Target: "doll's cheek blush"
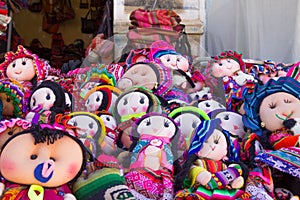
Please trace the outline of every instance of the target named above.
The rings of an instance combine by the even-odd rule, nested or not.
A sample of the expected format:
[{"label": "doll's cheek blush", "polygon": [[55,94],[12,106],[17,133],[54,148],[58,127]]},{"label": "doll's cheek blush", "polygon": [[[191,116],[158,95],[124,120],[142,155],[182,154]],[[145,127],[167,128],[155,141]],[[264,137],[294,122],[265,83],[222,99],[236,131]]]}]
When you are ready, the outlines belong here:
[{"label": "doll's cheek blush", "polygon": [[1,162],[1,171],[5,172],[10,171],[14,171],[16,168],[16,163],[12,160],[8,158],[4,158],[6,159],[2,159]]},{"label": "doll's cheek blush", "polygon": [[70,177],[74,177],[78,172],[80,168],[81,167],[77,165],[79,164],[73,163],[69,164],[69,165],[67,169],[67,173],[68,173]]},{"label": "doll's cheek blush", "polygon": [[142,109],[143,112],[146,112],[148,108],[148,106],[143,106]]}]

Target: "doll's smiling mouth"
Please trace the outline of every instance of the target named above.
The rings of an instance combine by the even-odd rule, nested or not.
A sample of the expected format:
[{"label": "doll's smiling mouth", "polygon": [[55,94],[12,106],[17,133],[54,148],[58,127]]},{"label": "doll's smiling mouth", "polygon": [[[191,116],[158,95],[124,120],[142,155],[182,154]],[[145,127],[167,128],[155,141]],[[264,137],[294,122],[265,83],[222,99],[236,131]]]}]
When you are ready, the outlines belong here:
[{"label": "doll's smiling mouth", "polygon": [[293,114],[293,110],[289,115],[283,114],[281,115],[284,117],[282,117],[277,114],[274,115],[278,118],[278,119],[283,120],[283,121],[289,119]]},{"label": "doll's smiling mouth", "polygon": [[19,75],[20,73],[21,75],[22,71],[18,72],[15,72],[15,74]]}]

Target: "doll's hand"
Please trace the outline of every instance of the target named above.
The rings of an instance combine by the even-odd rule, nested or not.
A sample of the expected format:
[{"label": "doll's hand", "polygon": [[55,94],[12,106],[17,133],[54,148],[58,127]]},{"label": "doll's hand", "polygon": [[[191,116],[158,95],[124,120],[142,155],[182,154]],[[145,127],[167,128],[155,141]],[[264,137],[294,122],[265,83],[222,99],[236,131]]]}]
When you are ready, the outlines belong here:
[{"label": "doll's hand", "polygon": [[254,77],[241,71],[236,74],[238,75],[232,77],[238,85],[242,86],[248,81],[254,81]]},{"label": "doll's hand", "polygon": [[200,183],[201,185],[205,185],[209,182],[212,177],[212,174],[211,173],[207,171],[202,171],[204,172],[199,173],[196,178],[196,181]]},{"label": "doll's hand", "polygon": [[76,198],[73,194],[69,193],[68,193],[64,195],[64,200],[76,200]]},{"label": "doll's hand", "polygon": [[232,181],[231,186],[233,189],[237,189],[243,187],[244,183],[244,178],[241,176],[238,177]]}]

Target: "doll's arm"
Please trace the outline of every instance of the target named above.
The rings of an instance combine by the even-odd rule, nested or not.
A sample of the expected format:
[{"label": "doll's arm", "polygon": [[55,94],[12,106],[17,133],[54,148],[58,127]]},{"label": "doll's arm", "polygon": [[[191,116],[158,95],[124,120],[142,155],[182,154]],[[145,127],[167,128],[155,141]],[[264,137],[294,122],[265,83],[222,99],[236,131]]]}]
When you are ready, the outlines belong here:
[{"label": "doll's arm", "polygon": [[212,176],[210,172],[209,172],[204,168],[200,166],[195,166],[195,165],[191,167],[191,169],[189,173],[189,178],[191,181],[191,185],[193,185],[197,182],[201,184],[202,185],[206,185],[208,183]]}]

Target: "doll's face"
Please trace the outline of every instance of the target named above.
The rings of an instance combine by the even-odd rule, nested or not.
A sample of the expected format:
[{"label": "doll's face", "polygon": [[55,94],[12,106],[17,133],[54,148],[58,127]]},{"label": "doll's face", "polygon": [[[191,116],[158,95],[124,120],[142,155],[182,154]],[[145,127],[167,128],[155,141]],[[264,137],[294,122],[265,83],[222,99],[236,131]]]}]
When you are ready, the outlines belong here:
[{"label": "doll's face", "polygon": [[96,91],[94,92],[90,95],[89,96],[86,101],[85,104],[85,105],[87,109],[87,111],[92,112],[94,112],[98,110],[98,109],[105,100],[104,97],[103,93],[100,91]]},{"label": "doll's face", "polygon": [[5,93],[1,92],[0,93],[0,100],[2,101],[3,107],[2,115],[5,116],[13,116],[14,108],[13,102],[12,98]]},{"label": "doll's face", "polygon": [[212,74],[214,77],[218,77],[231,76],[237,71],[240,70],[240,66],[238,62],[233,59],[227,58],[226,59],[222,59],[217,62],[213,63],[212,68]]},{"label": "doll's face", "polygon": [[229,131],[233,136],[237,136],[239,138],[243,138],[245,134],[242,118],[242,115],[241,115],[237,113],[228,111],[225,111],[218,114],[217,114],[215,118],[219,118],[221,120],[221,124],[220,124],[223,129]]},{"label": "doll's face", "polygon": [[213,110],[220,109],[224,109],[224,110],[226,109],[225,106],[218,102],[212,99],[208,100],[202,101],[198,103],[197,107],[201,109],[206,113],[209,113],[213,111]]},{"label": "doll's face", "polygon": [[207,158],[214,160],[222,160],[226,157],[227,151],[227,143],[225,135],[220,131],[216,129],[215,129],[211,136],[204,142],[202,147],[200,151],[198,152],[198,156],[204,157]]},{"label": "doll's face", "polygon": [[150,103],[147,95],[141,92],[135,91],[134,92],[130,92],[121,97],[117,104],[117,112],[118,112],[120,116],[124,116],[132,114],[136,114],[144,112],[147,112]]},{"label": "doll's face", "polygon": [[184,137],[186,140],[190,139],[190,136],[193,130],[200,124],[201,120],[199,117],[192,113],[183,113],[175,118],[174,117],[174,121],[178,123],[178,127],[181,131],[184,136]]},{"label": "doll's face", "polygon": [[116,128],[116,121],[114,117],[110,115],[106,114],[103,114],[99,116],[102,120],[103,121],[105,126],[113,130]]},{"label": "doll's face", "polygon": [[92,117],[88,115],[75,115],[77,116],[72,116],[72,118],[68,121],[68,125],[69,124],[76,127],[77,129],[78,137],[81,138],[93,137],[94,136],[102,130],[98,121]]},{"label": "doll's face", "polygon": [[33,60],[29,58],[18,58],[8,65],[6,72],[8,78],[14,79],[18,81],[31,81],[34,77],[36,75],[35,72],[35,68],[33,62]]},{"label": "doll's face", "polygon": [[171,54],[167,54],[159,57],[162,64],[167,67],[171,69],[177,70],[179,69],[185,71],[183,72],[187,72],[189,69],[189,64],[188,59],[182,56],[182,55]]},{"label": "doll's face", "polygon": [[12,127],[7,127],[7,129],[1,133],[0,134],[0,149],[1,149],[4,143],[13,135],[24,130],[22,127],[16,125]]},{"label": "doll's face", "polygon": [[34,184],[46,187],[56,187],[65,184],[74,178],[78,173],[80,171],[83,160],[83,153],[79,144],[71,138],[67,136],[54,140],[54,144],[45,142],[36,144],[32,134],[29,133],[23,134],[17,136],[8,142],[1,153],[0,164],[1,175],[7,180],[20,184],[25,184],[30,185]]},{"label": "doll's face", "polygon": [[43,109],[48,110],[53,106],[56,100],[56,96],[53,91],[50,88],[44,87],[41,88],[36,90],[32,95],[30,101],[30,108],[33,108],[40,105]]},{"label": "doll's face", "polygon": [[141,135],[149,135],[161,137],[172,138],[176,132],[176,125],[168,118],[164,116],[149,116],[141,121],[138,126],[137,128],[137,132]]},{"label": "doll's face", "polygon": [[284,92],[279,92],[266,96],[261,103],[259,110],[259,113],[261,121],[265,123],[265,128],[270,131],[274,131],[283,127],[283,121],[290,118],[299,118],[300,116],[300,109],[299,111],[300,104],[300,100],[294,96],[288,93]]},{"label": "doll's face", "polygon": [[123,91],[133,86],[143,86],[149,89],[153,89],[158,83],[158,78],[155,72],[152,68],[151,66],[146,63],[143,63],[139,64],[135,64],[124,73],[121,79],[118,80],[117,87],[122,91]]}]

